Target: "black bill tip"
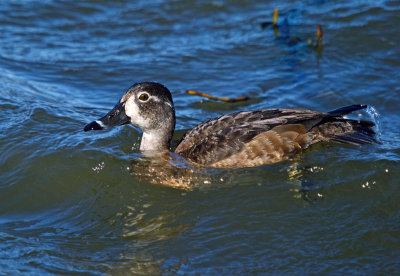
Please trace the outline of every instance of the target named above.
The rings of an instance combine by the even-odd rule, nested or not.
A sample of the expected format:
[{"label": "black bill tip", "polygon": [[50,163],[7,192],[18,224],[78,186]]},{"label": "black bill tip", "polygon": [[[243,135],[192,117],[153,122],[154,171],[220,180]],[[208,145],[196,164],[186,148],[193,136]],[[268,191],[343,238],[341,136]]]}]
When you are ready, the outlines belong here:
[{"label": "black bill tip", "polygon": [[94,121],[90,123],[85,126],[84,129],[85,133],[86,131],[95,130],[100,130],[104,129],[104,126],[101,121]]}]

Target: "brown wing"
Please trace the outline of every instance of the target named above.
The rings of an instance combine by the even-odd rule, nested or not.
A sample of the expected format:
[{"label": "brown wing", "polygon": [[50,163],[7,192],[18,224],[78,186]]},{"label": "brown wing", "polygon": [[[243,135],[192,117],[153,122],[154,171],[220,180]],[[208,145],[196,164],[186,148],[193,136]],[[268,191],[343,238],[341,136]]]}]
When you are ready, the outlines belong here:
[{"label": "brown wing", "polygon": [[285,109],[267,109],[265,110],[240,112],[223,116],[206,122],[197,126],[188,132],[176,149],[175,153],[179,154],[185,158],[201,165],[209,165],[226,159],[244,150],[255,137],[272,129],[278,126],[290,124],[301,124],[303,129],[307,130],[322,120],[328,114],[307,110]]},{"label": "brown wing", "polygon": [[215,167],[248,167],[277,162],[289,158],[291,153],[299,149],[307,148],[311,144],[321,141],[331,141],[356,145],[368,144],[376,142],[373,122],[362,120],[353,120],[342,117],[352,112],[366,108],[366,105],[352,105],[340,108],[327,113],[307,110],[287,109],[269,109],[257,111],[240,112],[223,116],[206,122],[197,126],[187,133],[175,151],[186,159],[201,165]]},{"label": "brown wing", "polygon": [[316,135],[311,132],[307,132],[303,124],[290,124],[277,126],[265,132],[260,133],[251,139],[242,150],[226,158],[210,164],[208,166],[220,168],[251,167],[274,163],[290,158],[293,154],[299,150],[307,147],[313,142]]}]

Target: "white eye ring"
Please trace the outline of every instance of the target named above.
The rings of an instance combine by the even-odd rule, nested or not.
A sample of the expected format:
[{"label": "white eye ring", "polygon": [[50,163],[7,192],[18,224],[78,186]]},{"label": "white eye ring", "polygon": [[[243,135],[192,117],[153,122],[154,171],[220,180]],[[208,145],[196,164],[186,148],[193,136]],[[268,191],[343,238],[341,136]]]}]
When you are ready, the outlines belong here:
[{"label": "white eye ring", "polygon": [[147,102],[150,98],[150,95],[146,92],[142,92],[144,93],[140,93],[138,96],[139,101],[143,102]]}]

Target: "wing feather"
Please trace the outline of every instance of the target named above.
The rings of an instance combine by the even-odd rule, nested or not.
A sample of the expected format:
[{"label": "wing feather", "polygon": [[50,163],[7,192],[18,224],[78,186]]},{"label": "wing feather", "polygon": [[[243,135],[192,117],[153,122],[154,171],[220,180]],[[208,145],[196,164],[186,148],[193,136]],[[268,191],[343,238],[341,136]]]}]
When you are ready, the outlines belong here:
[{"label": "wing feather", "polygon": [[[181,142],[176,149],[175,153],[179,154],[185,158],[202,165],[210,164],[229,157],[243,150],[246,144],[259,134],[267,131],[275,127],[280,126],[279,132],[283,132],[286,129],[281,125],[296,124],[303,121],[308,122],[311,120],[318,122],[327,114],[308,110],[284,109],[267,109],[256,111],[247,111],[230,114],[209,120],[195,127],[186,133]],[[304,126],[297,125],[291,128],[292,134],[288,133],[287,137],[296,136],[296,131],[304,132]],[[281,143],[277,137],[271,138],[273,143]]]}]

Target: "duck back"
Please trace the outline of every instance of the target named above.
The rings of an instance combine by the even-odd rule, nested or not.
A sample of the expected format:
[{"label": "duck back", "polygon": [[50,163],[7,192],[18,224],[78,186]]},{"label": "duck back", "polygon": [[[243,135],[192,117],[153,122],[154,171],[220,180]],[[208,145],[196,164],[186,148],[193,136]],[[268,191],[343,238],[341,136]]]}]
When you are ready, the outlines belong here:
[{"label": "duck back", "polygon": [[298,151],[306,148],[315,143],[323,141],[330,141],[358,145],[371,143],[375,141],[375,133],[372,128],[375,124],[369,121],[360,121],[344,118],[343,116],[354,111],[367,107],[362,105],[353,105],[331,111],[327,113],[309,110],[291,109],[269,109],[254,111],[244,111],[226,115],[212,119],[198,125],[186,133],[174,152],[197,165],[221,168],[250,167],[279,162],[290,158]]}]

